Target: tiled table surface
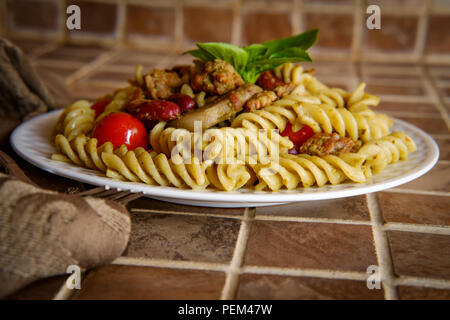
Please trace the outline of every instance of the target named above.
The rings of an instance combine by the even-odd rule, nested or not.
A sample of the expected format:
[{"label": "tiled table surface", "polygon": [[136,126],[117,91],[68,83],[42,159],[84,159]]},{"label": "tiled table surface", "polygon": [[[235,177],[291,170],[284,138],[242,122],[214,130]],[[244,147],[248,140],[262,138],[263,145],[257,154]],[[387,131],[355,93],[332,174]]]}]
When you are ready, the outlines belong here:
[{"label": "tiled table surface", "polygon": [[[382,101],[378,109],[414,124],[431,134],[439,145],[441,153],[439,162],[428,174],[412,182],[384,192],[348,198],[261,208],[221,209],[183,206],[141,198],[127,205],[133,217],[130,243],[124,254],[110,265],[89,271],[84,276],[81,290],[67,291],[64,285],[66,275],[41,280],[14,294],[9,298],[122,299],[359,299],[450,299],[450,138],[448,113],[450,109],[450,66],[404,65],[334,62],[314,62],[318,78],[327,84],[353,90],[359,81],[365,81],[369,92],[380,95]],[[190,61],[188,57],[139,51],[64,46],[20,41],[21,45],[41,72],[51,71],[63,77],[68,85],[72,98],[95,98],[125,84],[133,75],[135,64],[140,63],[147,68],[168,66]],[[41,186],[64,192],[86,188],[80,183],[46,173],[24,162],[14,155],[23,169]],[[384,280],[380,289],[369,290],[366,283],[368,276],[367,267],[377,265]]]}]

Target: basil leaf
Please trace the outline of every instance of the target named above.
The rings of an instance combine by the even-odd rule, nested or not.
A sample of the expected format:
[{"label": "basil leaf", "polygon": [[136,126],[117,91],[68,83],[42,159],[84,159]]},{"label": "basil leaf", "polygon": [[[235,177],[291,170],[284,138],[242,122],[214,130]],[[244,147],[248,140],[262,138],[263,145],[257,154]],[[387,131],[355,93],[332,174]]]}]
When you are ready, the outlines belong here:
[{"label": "basil leaf", "polygon": [[307,60],[302,58],[292,57],[286,57],[282,58],[278,58],[259,60],[254,62],[247,67],[252,67],[265,65],[268,64],[279,65],[290,62],[294,63],[303,61],[312,62],[312,60],[311,59]]},{"label": "basil leaf", "polygon": [[218,59],[226,61],[232,65],[245,81],[254,83],[262,72],[273,69],[287,62],[313,61],[306,51],[309,48],[317,41],[318,29],[314,29],[295,36],[277,40],[270,41],[260,44],[254,44],[241,48],[237,46],[221,42],[197,43],[198,50],[191,50],[186,52],[202,60],[207,61]]},{"label": "basil leaf", "polygon": [[208,52],[201,49],[197,49],[195,50],[190,50],[183,53],[184,54],[189,54],[195,57],[205,61],[209,61],[214,59],[214,56],[209,53]]},{"label": "basil leaf", "polygon": [[287,48],[283,50],[274,53],[269,56],[269,59],[282,58],[300,58],[310,62],[312,61],[311,58],[308,53],[304,50],[300,48],[296,48],[290,47],[292,48]]},{"label": "basil leaf", "polygon": [[264,46],[268,48],[268,51],[266,52],[266,56],[270,56],[272,53],[280,51],[287,48],[296,47],[301,49],[306,50],[315,44],[317,40],[318,33],[319,29],[314,29],[305,32],[298,35],[282,39],[268,41],[262,44]]},{"label": "basil leaf", "polygon": [[214,56],[215,58],[223,60],[228,62],[234,66],[234,67],[239,73],[243,71],[247,63],[248,57],[248,53],[243,49],[234,45],[229,44],[225,43],[211,42],[209,43],[197,43],[198,47],[203,50]]},{"label": "basil leaf", "polygon": [[245,47],[242,48],[246,51],[247,51],[248,55],[248,63],[250,63],[256,60],[263,58],[268,48],[261,44],[252,44],[252,45]]}]

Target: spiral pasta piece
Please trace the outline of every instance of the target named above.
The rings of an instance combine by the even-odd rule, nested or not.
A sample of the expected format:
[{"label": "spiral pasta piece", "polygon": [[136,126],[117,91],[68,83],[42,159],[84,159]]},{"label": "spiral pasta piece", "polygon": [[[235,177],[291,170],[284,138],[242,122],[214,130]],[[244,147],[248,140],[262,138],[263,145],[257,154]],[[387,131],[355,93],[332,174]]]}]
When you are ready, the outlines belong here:
[{"label": "spiral pasta piece", "polygon": [[244,186],[244,185],[253,183],[255,181],[256,177],[248,167],[244,163],[240,162],[235,164],[214,164],[210,166],[206,169],[207,176],[210,182],[215,188],[219,190],[230,191],[236,190]]},{"label": "spiral pasta piece", "polygon": [[136,66],[135,73],[135,79],[136,83],[140,86],[143,86],[144,84],[143,69],[143,65],[139,64]]},{"label": "spiral pasta piece", "polygon": [[363,169],[366,176],[370,178],[371,176],[380,172],[388,165],[396,162],[400,160],[406,160],[409,154],[417,149],[413,140],[403,132],[394,132],[389,135],[378,139],[376,139],[368,142],[363,145],[357,153],[365,157],[365,161],[363,165]]},{"label": "spiral pasta piece", "polygon": [[268,165],[257,165],[253,167],[260,182],[255,188],[259,190],[269,189],[273,191],[277,191],[284,187],[289,190],[297,188],[298,186],[307,187],[315,185],[320,187],[328,183],[335,185],[340,183],[348,179],[355,182],[360,183],[365,182],[366,178],[361,168],[358,164],[364,160],[362,155],[358,161],[347,162],[345,157],[342,158],[338,156],[330,155],[323,157],[311,156],[302,154],[298,155],[282,154],[279,163],[272,162]]},{"label": "spiral pasta piece", "polygon": [[340,135],[344,137],[349,137],[356,141],[360,139],[364,142],[374,139],[380,138],[388,134],[389,129],[392,125],[392,121],[387,115],[370,112],[361,113],[357,112],[352,112],[344,108],[335,108],[329,105],[319,103],[310,97],[295,95],[290,95],[273,103],[272,105],[256,111],[243,113],[234,119],[232,123],[232,127],[242,127],[256,130],[261,128],[267,130],[275,128],[282,132],[285,128],[288,121],[294,124],[297,123],[310,126],[315,132],[321,132],[322,130],[327,133],[335,131]]},{"label": "spiral pasta piece", "polygon": [[139,87],[131,86],[127,86],[127,87],[117,90],[114,94],[112,101],[107,105],[102,113],[94,120],[99,121],[109,114],[115,112],[119,112],[125,110],[127,104],[129,100],[129,98],[138,88]]},{"label": "spiral pasta piece", "polygon": [[247,163],[253,164],[259,161],[265,163],[272,159],[277,159],[279,153],[285,153],[294,146],[289,139],[269,130],[256,131],[244,128],[231,128],[227,127],[219,128],[211,128],[198,135],[185,129],[178,129],[170,127],[165,128],[166,123],[160,121],[152,130],[149,136],[150,144],[155,152],[161,152],[170,157],[176,154],[186,155],[195,154],[196,158],[201,158],[205,160],[213,160],[217,163],[228,164],[234,163],[237,160]]},{"label": "spiral pasta piece", "polygon": [[143,182],[150,185],[174,186],[180,188],[205,189],[209,183],[205,170],[212,163],[208,162],[201,162],[196,158],[192,158],[192,162],[187,165],[179,155],[168,159],[164,153],[149,152],[140,147],[133,150],[117,151],[113,153],[102,153],[102,159],[107,167],[106,175],[113,178],[117,178],[117,173],[126,180],[134,182]]},{"label": "spiral pasta piece", "polygon": [[58,151],[58,152],[52,155],[50,159],[76,164],[76,165],[92,169],[97,169],[103,172],[106,172],[106,167],[103,162],[100,155],[103,153],[113,153],[113,145],[111,142],[107,142],[99,147],[97,146],[98,142],[96,138],[89,138],[84,135],[80,135],[71,141],[69,141],[64,135],[58,134],[55,138],[55,145]]},{"label": "spiral pasta piece", "polygon": [[55,130],[55,134],[62,134],[70,141],[80,134],[88,134],[92,129],[94,125],[95,117],[95,111],[90,107],[91,105],[88,101],[84,100],[79,100],[74,103],[65,109],[59,118],[56,125]]},{"label": "spiral pasta piece", "polygon": [[196,94],[195,94],[193,90],[189,84],[183,84],[180,89],[180,93],[185,94],[189,96],[194,99],[195,102],[198,107],[203,107],[206,103],[205,99],[206,95],[206,92],[202,91]]},{"label": "spiral pasta piece", "polygon": [[371,113],[370,106],[374,106],[374,107],[378,105],[380,101],[379,97],[366,93],[365,94],[365,90],[366,84],[362,81],[355,90],[355,91],[351,93],[346,101],[345,107],[352,112],[357,112],[361,113],[363,112],[367,112]]},{"label": "spiral pasta piece", "polygon": [[295,65],[291,63],[286,63],[275,69],[275,75],[282,79],[284,82],[289,83],[291,82],[297,85],[303,85],[306,94],[319,98],[322,103],[337,107],[344,107],[346,98],[351,95],[344,90],[337,88],[329,88],[308,72],[304,72],[303,68],[299,65]]},{"label": "spiral pasta piece", "polygon": [[340,108],[345,107],[351,111],[354,112],[366,111],[369,106],[377,106],[379,103],[379,97],[364,92],[366,85],[365,83],[360,83],[356,89],[351,93],[339,88],[330,88],[318,80],[318,79],[307,72],[304,72],[303,68],[299,65],[295,65],[291,63],[287,63],[275,69],[275,74],[285,82],[291,82],[303,85],[307,94],[319,98],[321,103]]}]

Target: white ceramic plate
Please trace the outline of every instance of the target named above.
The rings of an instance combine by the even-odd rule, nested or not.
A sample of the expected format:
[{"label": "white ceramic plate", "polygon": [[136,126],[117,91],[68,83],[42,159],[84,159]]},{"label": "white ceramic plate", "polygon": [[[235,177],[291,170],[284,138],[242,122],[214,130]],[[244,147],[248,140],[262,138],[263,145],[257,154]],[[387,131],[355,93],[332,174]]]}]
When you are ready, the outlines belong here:
[{"label": "white ceramic plate", "polygon": [[135,192],[143,192],[146,196],[156,199],[171,202],[192,205],[218,207],[237,207],[266,206],[294,202],[327,199],[346,197],[374,192],[394,187],[408,182],[424,174],[434,166],[439,156],[439,150],[434,140],[427,134],[418,128],[403,121],[395,119],[394,130],[406,132],[417,144],[418,151],[410,154],[407,160],[389,166],[382,172],[363,184],[347,183],[334,186],[314,187],[290,191],[272,192],[263,192],[244,189],[232,192],[226,192],[207,189],[203,191],[184,190],[172,187],[151,186],[142,183],[126,182],[116,180],[106,177],[100,172],[61,162],[51,160],[49,156],[56,151],[50,140],[51,134],[58,117],[60,110],[41,115],[23,123],[15,129],[11,137],[11,143],[15,151],[26,160],[42,169],[52,173],[90,184]]}]

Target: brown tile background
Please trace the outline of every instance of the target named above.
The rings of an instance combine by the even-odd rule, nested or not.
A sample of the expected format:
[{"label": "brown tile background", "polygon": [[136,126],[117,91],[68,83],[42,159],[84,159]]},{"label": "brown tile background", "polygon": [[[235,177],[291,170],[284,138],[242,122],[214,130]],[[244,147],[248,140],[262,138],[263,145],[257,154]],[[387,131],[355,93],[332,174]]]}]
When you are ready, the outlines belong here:
[{"label": "brown tile background", "polygon": [[183,9],[183,32],[186,39],[185,41],[190,45],[194,42],[216,41],[219,42],[230,42],[231,40],[232,14],[233,16],[232,10],[227,8],[224,9],[211,7],[188,6]]},{"label": "brown tile background", "polygon": [[319,28],[319,39],[314,49],[320,49],[324,50],[329,49],[345,49],[350,50],[352,44],[353,30],[353,16],[350,14],[316,13],[305,13],[303,30],[307,30],[315,28]]},{"label": "brown tile background", "polygon": [[118,6],[114,3],[105,3],[93,1],[75,1],[70,3],[79,6],[81,11],[81,30],[69,30],[69,35],[84,33],[91,33],[105,35],[113,35],[118,25]]},{"label": "brown tile background", "polygon": [[388,234],[395,268],[395,272],[399,275],[436,278],[450,279],[450,237],[447,235],[443,235],[420,233],[393,231],[389,231]]},{"label": "brown tile background", "polygon": [[429,17],[428,28],[428,35],[426,45],[426,53],[443,53],[450,54],[450,36],[442,34],[442,30],[449,30],[450,26],[450,15],[432,15]]},{"label": "brown tile background", "polygon": [[129,5],[127,8],[127,24],[126,28],[127,36],[139,35],[140,36],[153,37],[163,39],[173,40],[175,27],[175,12],[174,8],[167,7],[169,8],[148,7],[136,5]]},{"label": "brown tile background", "polygon": [[386,222],[414,223],[419,224],[444,225],[450,225],[450,216],[449,212],[450,204],[450,198],[443,196],[423,195],[400,193],[380,192],[378,195],[381,211]]},{"label": "brown tile background", "polygon": [[49,300],[53,299],[60,289],[62,285],[64,285],[67,279],[67,276],[56,276],[48,278],[39,280],[12,294],[6,297],[5,300]]},{"label": "brown tile background", "polygon": [[[6,0],[7,19],[2,32],[9,37],[44,39],[82,44],[87,43],[98,43],[105,46],[116,46],[156,48],[178,52],[191,46],[196,41],[224,41],[242,45],[287,36],[314,27],[321,27],[321,32],[318,44],[312,51],[316,53],[317,57],[323,58],[358,61],[362,60],[367,61],[394,58],[397,62],[404,61],[403,57],[410,61],[421,61],[423,54],[427,61],[449,64],[450,44],[450,34],[440,31],[449,29],[450,7],[436,1],[428,0],[381,1],[323,0],[318,1],[302,0],[289,0],[277,1],[231,0],[212,2],[205,0],[191,1],[187,0],[138,2],[131,0],[124,0],[122,6],[116,3],[99,0],[79,0],[72,3],[80,6],[82,14],[82,30],[65,31],[66,14],[57,0]],[[368,30],[365,25],[367,17],[366,9],[369,4],[378,4],[381,10],[381,30]],[[344,54],[336,56],[336,51],[340,51]]]},{"label": "brown tile background", "polygon": [[140,300],[147,299],[170,299],[174,300],[179,299],[216,299],[220,297],[220,293],[223,286],[224,278],[224,274],[215,272],[207,271],[141,267],[110,265],[91,271],[82,284],[82,290],[77,292],[73,298],[85,300],[108,299]]},{"label": "brown tile background", "polygon": [[448,178],[450,175],[450,164],[446,162],[438,162],[427,174],[413,181],[401,186],[402,189],[421,190],[442,192],[446,193],[450,192],[450,182]]},{"label": "brown tile background", "polygon": [[285,12],[265,13],[257,12],[255,13],[251,12],[243,15],[243,28],[242,35],[243,43],[248,44],[265,42],[266,41],[288,36],[292,33],[289,13]]},{"label": "brown tile background", "polygon": [[30,29],[47,32],[53,32],[57,30],[62,19],[59,17],[59,8],[58,1],[42,1],[38,0],[24,1],[8,0],[6,3],[6,7],[8,11],[8,29],[13,30],[17,30]]},{"label": "brown tile background", "polygon": [[[448,115],[450,110],[448,33],[436,32],[444,29],[450,13],[449,8],[432,5],[433,1],[395,1],[388,7],[382,3],[382,29],[380,33],[352,28],[359,22],[354,12],[365,7],[354,7],[359,2],[350,0],[220,1],[212,5],[207,1],[124,2],[124,6],[109,6],[111,12],[96,20],[86,13],[85,29],[73,36],[63,29],[64,18],[55,17],[37,26],[42,9],[48,17],[52,17],[57,1],[33,0],[34,12],[27,9],[18,14],[17,7],[27,6],[25,0],[7,1],[7,18],[0,22],[0,35],[5,35],[22,47],[43,74],[53,72],[68,84],[70,99],[92,99],[110,92],[132,75],[136,64],[141,63],[145,69],[162,68],[181,63],[189,63],[191,58],[178,54],[194,41],[230,41],[243,45],[253,37],[259,41],[302,31],[308,23],[322,24],[322,31],[312,65],[319,79],[330,85],[353,90],[360,81],[367,81],[369,92],[380,94],[382,102],[379,109],[422,128],[435,138],[441,150],[441,158],[436,167],[426,175],[397,189],[372,195],[325,201],[300,203],[276,207],[237,209],[224,209],[184,206],[143,198],[128,204],[133,216],[133,230],[129,247],[121,258],[112,265],[90,271],[84,280],[81,291],[74,292],[73,298],[82,299],[161,299],[196,298],[203,299],[231,298],[250,299],[276,298],[311,299],[449,299],[450,286],[449,261],[450,234],[448,204],[450,193],[449,145],[450,137]],[[52,175],[30,165],[6,149],[33,180],[43,187],[64,192],[77,192],[91,187],[78,182]],[[10,297],[16,299],[34,298],[51,299],[64,281],[56,279],[41,280]],[[368,290],[365,283],[368,265],[377,265],[391,275],[380,290]],[[2,136],[15,125],[1,122]],[[326,22],[324,17],[340,26],[340,33]],[[246,26],[249,17],[259,25],[255,32],[254,23]],[[99,5],[100,1],[89,0],[89,6]],[[120,23],[115,19],[121,15],[126,19]],[[400,7],[405,14],[395,14]],[[212,20],[216,28],[208,28]],[[0,141],[4,149],[6,138]],[[372,206],[378,200],[379,208]]]},{"label": "brown tile background", "polygon": [[132,216],[132,230],[128,246],[126,255],[132,257],[140,257],[173,260],[184,260],[225,263],[231,260],[235,245],[240,224],[238,220],[184,215],[174,215],[147,213],[134,213]]},{"label": "brown tile background", "polygon": [[272,299],[287,300],[307,299],[310,300],[332,300],[336,299],[340,300],[345,299],[358,300],[383,299],[383,290],[369,290],[364,281],[344,280],[313,278],[295,277],[271,275],[241,274],[237,298],[245,300],[268,300]]},{"label": "brown tile background", "polygon": [[417,30],[418,18],[413,16],[412,17],[400,16],[392,16],[382,13],[381,18],[381,29],[377,29],[369,30],[364,27],[363,44],[363,50],[385,51],[412,51],[414,48]]},{"label": "brown tile background", "polygon": [[404,286],[400,286],[399,289],[400,298],[404,300],[450,300],[450,291],[448,290],[420,287]]},{"label": "brown tile background", "polygon": [[284,216],[293,217],[305,217],[331,219],[336,219],[369,220],[369,214],[366,201],[365,196],[358,196],[356,197],[328,200],[323,200],[319,202],[314,201],[308,202],[302,202],[285,205],[256,208],[256,215]]},{"label": "brown tile background", "polygon": [[301,223],[270,221],[254,221],[247,250],[245,265],[273,266],[278,267],[291,267],[311,269],[328,269],[352,271],[365,271],[369,265],[376,265],[376,260],[371,231],[369,227],[365,226],[319,223]]}]

